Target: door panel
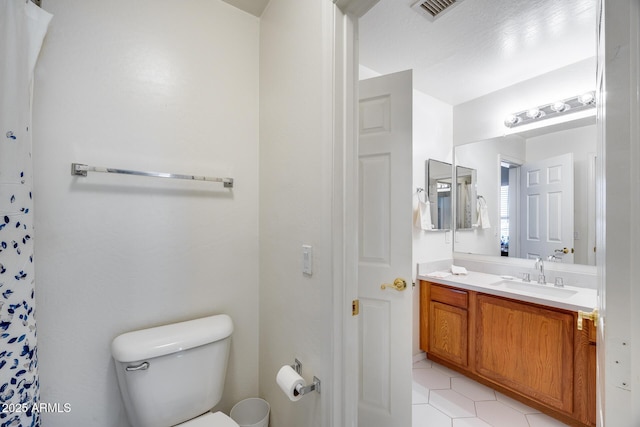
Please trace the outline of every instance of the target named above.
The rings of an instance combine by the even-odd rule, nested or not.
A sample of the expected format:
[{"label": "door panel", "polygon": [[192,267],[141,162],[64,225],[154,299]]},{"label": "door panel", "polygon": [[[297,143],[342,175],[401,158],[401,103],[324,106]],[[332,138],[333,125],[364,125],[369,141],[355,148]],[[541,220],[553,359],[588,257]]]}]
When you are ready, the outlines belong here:
[{"label": "door panel", "polygon": [[522,222],[525,226],[526,234],[521,238],[520,247],[520,257],[533,259],[540,257],[545,260],[552,255],[558,255],[555,250],[569,249],[569,253],[561,255],[560,262],[567,263],[573,263],[573,243],[574,223],[573,190],[574,192],[573,153],[563,155],[525,164],[521,168],[522,177],[521,184]]},{"label": "door panel", "polygon": [[[412,244],[412,73],[407,71],[360,82],[359,135],[359,228],[358,291],[360,302],[359,336],[360,368],[358,418],[360,427],[411,427],[411,328],[412,306],[411,302]],[[392,284],[396,278],[403,278],[409,285],[405,290],[397,290],[391,286],[381,290],[381,284]]]},{"label": "door panel", "polygon": [[361,216],[359,235],[360,261],[388,265],[390,261],[390,220],[391,216],[390,191],[391,182],[390,159],[389,153],[380,155],[362,156],[359,160],[359,167],[361,187],[360,196],[360,210],[369,214]]}]

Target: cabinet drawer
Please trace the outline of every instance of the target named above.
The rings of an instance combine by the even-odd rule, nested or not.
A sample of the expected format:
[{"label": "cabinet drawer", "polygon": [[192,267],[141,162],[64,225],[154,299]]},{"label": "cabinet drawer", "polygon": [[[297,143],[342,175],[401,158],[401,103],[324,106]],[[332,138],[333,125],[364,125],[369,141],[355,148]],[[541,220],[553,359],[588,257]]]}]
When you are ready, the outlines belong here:
[{"label": "cabinet drawer", "polygon": [[452,289],[432,284],[430,291],[430,296],[432,301],[436,301],[465,309],[467,309],[468,305],[468,293],[465,291]]}]

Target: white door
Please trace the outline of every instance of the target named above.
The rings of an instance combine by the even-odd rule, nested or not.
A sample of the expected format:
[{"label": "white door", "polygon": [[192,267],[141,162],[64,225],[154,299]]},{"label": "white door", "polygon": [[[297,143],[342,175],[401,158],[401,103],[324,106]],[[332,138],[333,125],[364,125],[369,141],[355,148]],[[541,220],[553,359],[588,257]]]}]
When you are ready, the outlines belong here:
[{"label": "white door", "polygon": [[[558,255],[558,261],[564,263],[573,263],[574,206],[573,199],[574,182],[573,163],[573,153],[568,153],[563,155],[524,164],[521,168],[521,224],[524,224],[524,232],[521,236],[521,250],[520,257],[533,259],[540,257],[545,260],[552,255]],[[569,253],[563,254],[555,252],[566,248]]]},{"label": "white door", "polygon": [[[359,383],[358,416],[360,427],[411,427],[411,348],[412,306],[411,302],[412,248],[412,74],[410,70],[360,82],[359,121],[359,219],[358,292],[360,304],[359,325]],[[395,281],[402,289],[402,280],[406,281],[406,288],[399,290],[382,284],[392,285]]]}]

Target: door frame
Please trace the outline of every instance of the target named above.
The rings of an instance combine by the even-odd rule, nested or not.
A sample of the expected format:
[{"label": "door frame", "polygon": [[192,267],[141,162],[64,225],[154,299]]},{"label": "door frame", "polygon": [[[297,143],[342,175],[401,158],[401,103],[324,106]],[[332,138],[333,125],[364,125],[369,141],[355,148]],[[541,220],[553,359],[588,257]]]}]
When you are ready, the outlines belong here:
[{"label": "door frame", "polygon": [[[333,0],[337,10],[333,35],[334,79],[333,93],[334,117],[334,180],[333,275],[334,305],[333,328],[334,336],[333,381],[335,385],[331,407],[331,426],[357,427],[357,323],[350,315],[351,303],[357,296],[357,223],[357,205],[356,201],[357,165],[353,157],[357,154],[357,107],[358,57],[357,20],[374,6],[379,0]],[[614,296],[640,303],[640,296],[633,292],[627,294],[629,282],[620,290],[616,287],[607,289],[603,262],[616,251],[615,245],[611,245],[607,254],[606,210],[607,205],[602,185],[607,172],[599,165],[598,174],[598,203],[596,211],[598,243],[599,279],[601,313],[614,322],[626,319],[640,320],[640,311],[616,310],[610,313],[605,312],[604,301]],[[619,46],[637,48],[640,25],[628,16],[640,17],[640,8],[635,0],[622,4],[607,0],[598,0],[598,8],[624,24],[623,29],[611,27],[612,40],[622,40]],[[618,135],[623,139],[618,142],[601,105],[599,124],[600,165],[606,161],[604,154],[622,147],[626,150],[637,140],[640,126],[636,114],[626,120],[628,134]],[[605,341],[603,331],[605,324],[603,316],[599,321],[598,352],[598,426],[605,420],[605,390],[616,390],[605,383],[611,368],[605,365],[605,355],[614,351],[613,345]],[[598,57],[598,79],[610,65],[614,72],[625,66],[603,56],[604,38],[610,34],[603,24]],[[631,72],[635,73],[622,90],[628,92],[629,86],[640,87],[640,61],[637,53],[631,55]],[[630,108],[626,98],[615,98],[609,94],[604,100],[608,110],[626,111]],[[636,355],[640,354],[640,327],[630,333],[634,343],[628,351]],[[620,184],[628,189],[630,182],[615,176],[607,177],[608,185]],[[630,405],[619,416],[640,417],[635,405]],[[631,395],[632,403],[640,402],[639,382],[634,380],[635,391]],[[640,247],[635,243],[630,254],[637,259],[640,254]],[[640,100],[636,99],[631,103],[631,113],[638,112]],[[640,195],[634,194],[630,203],[637,208],[640,204]],[[631,156],[637,166],[640,152],[635,149]],[[637,228],[632,232],[637,243],[640,232]],[[635,274],[640,267],[634,264],[630,273]],[[611,139],[605,137],[608,129],[611,133]],[[638,367],[632,367],[632,372],[637,373]],[[640,173],[636,167],[633,177]],[[615,399],[618,395],[614,393],[611,398]],[[615,229],[615,223],[609,227]]]},{"label": "door frame", "polygon": [[334,427],[358,427],[358,317],[352,315],[352,302],[357,299],[358,291],[358,166],[358,52],[357,27],[358,19],[380,0],[333,0],[334,5],[332,23],[333,31],[331,43],[333,54],[332,74],[333,80],[333,180],[332,215],[333,315],[333,341],[332,380],[334,386],[330,404],[330,425]]},{"label": "door frame", "polygon": [[[514,174],[514,183],[509,184],[510,190],[509,195],[510,199],[509,214],[509,235],[510,239],[509,244],[509,254],[515,254],[515,257],[519,257],[521,236],[520,227],[520,169],[525,162],[524,160],[511,156],[503,154],[498,154],[497,164],[497,168],[501,168],[503,162],[514,166],[510,169],[517,169],[517,173]],[[497,188],[498,194],[500,193],[501,189]],[[499,212],[502,206],[497,206]],[[512,198],[515,192],[515,197]]]}]

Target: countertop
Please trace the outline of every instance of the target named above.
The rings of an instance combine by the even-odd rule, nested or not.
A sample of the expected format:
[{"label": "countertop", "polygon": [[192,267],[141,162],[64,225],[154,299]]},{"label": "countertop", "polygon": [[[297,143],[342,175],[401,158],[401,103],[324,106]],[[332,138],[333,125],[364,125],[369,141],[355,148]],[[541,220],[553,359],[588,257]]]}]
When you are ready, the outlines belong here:
[{"label": "countertop", "polygon": [[470,271],[465,275],[455,275],[451,274],[445,277],[432,277],[430,273],[417,275],[417,279],[484,293],[557,308],[572,311],[591,311],[597,307],[597,293],[595,289],[572,286],[557,288],[552,284],[539,284],[534,280],[526,282],[511,276],[506,276]]}]

